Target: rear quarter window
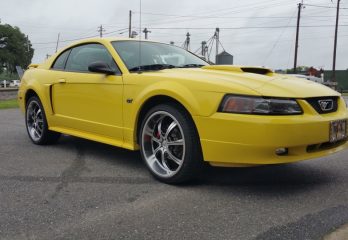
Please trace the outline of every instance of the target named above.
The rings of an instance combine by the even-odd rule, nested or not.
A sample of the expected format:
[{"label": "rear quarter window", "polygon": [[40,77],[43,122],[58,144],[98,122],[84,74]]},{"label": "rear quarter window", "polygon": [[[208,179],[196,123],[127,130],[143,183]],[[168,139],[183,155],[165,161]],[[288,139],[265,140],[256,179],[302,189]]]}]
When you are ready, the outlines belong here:
[{"label": "rear quarter window", "polygon": [[59,57],[57,58],[52,66],[52,69],[60,70],[64,70],[65,66],[65,63],[68,56],[70,52],[70,49],[66,51],[59,55]]}]

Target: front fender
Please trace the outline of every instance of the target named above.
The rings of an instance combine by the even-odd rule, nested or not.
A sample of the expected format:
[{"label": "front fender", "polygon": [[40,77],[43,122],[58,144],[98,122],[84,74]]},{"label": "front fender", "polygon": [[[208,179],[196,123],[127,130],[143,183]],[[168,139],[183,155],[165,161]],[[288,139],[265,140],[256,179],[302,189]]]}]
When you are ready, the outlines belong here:
[{"label": "front fender", "polygon": [[[27,95],[30,91],[34,91],[39,98],[43,106],[46,116],[48,122],[48,124],[53,113],[51,103],[51,89],[51,84],[46,83],[42,83],[40,76],[42,73],[40,72],[44,70],[32,69],[34,70],[27,70],[23,77],[21,86],[19,90],[19,99],[20,105],[22,110],[25,111],[26,99]],[[35,75],[34,73],[33,71],[35,71]]]},{"label": "front fender", "polygon": [[213,92],[209,92],[197,90],[192,90],[181,83],[169,80],[159,80],[161,81],[156,81],[151,84],[145,83],[141,84],[126,84],[124,90],[124,130],[125,128],[124,139],[126,144],[135,144],[136,136],[136,130],[139,119],[139,115],[142,108],[147,101],[153,97],[158,96],[166,96],[174,99],[184,106],[191,116],[208,116],[215,113],[224,94]]}]

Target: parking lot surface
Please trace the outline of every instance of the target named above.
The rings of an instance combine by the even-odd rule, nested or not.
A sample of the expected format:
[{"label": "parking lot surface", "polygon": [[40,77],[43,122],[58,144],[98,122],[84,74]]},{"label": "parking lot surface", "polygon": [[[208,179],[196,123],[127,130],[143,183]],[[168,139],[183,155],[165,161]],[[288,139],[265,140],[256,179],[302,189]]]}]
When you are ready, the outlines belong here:
[{"label": "parking lot surface", "polygon": [[139,153],[64,135],[56,145],[46,146],[37,146],[31,143],[26,133],[23,117],[18,109],[0,110],[0,239],[192,239],[320,239],[326,234],[348,222],[348,150],[332,156],[293,164],[239,169],[207,168],[201,176],[192,183],[180,186],[172,186],[159,183],[150,176],[141,160]]}]

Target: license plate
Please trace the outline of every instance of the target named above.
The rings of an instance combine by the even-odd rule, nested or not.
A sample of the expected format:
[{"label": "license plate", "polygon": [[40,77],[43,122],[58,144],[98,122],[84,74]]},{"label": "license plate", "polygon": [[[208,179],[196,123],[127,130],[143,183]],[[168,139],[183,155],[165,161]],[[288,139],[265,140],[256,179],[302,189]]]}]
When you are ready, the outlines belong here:
[{"label": "license plate", "polygon": [[333,143],[347,138],[347,121],[346,119],[344,120],[340,120],[332,121],[330,124],[330,142]]}]

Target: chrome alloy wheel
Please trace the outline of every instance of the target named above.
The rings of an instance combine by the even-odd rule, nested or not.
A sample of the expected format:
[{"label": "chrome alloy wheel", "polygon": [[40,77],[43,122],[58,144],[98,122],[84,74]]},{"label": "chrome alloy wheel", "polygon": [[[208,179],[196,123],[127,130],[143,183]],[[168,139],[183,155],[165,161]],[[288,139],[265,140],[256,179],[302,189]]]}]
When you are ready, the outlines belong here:
[{"label": "chrome alloy wheel", "polygon": [[182,128],[176,118],[167,112],[163,111],[158,111],[150,115],[144,125],[141,136],[142,138],[142,149],[145,160],[150,169],[157,175],[164,177],[170,177],[176,174],[180,169],[183,163],[185,156],[185,140]]},{"label": "chrome alloy wheel", "polygon": [[43,132],[44,127],[42,110],[38,102],[34,101],[31,101],[28,106],[27,111],[26,118],[27,128],[31,138],[35,141],[39,141],[41,139]]}]

